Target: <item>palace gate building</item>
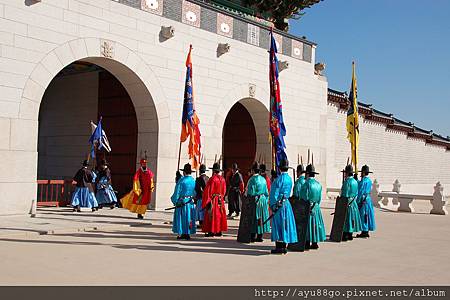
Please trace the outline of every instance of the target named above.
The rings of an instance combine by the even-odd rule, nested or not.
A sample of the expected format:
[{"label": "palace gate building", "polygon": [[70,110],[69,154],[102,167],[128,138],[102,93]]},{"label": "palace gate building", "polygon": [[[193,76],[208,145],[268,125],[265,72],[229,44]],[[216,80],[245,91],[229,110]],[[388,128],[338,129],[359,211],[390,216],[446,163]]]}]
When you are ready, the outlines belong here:
[{"label": "palace gate building", "polygon": [[[130,189],[132,177],[140,158],[146,154],[155,176],[156,187],[152,207],[161,209],[169,206],[177,164],[185,74],[185,62],[189,46],[193,45],[193,77],[195,106],[201,122],[202,149],[208,166],[222,155],[224,168],[237,161],[244,173],[256,158],[271,164],[270,144],[268,140],[269,89],[268,74],[269,23],[226,1],[142,0],[0,0],[0,176],[0,215],[27,213],[38,192],[37,180],[71,179],[90,150],[88,140],[91,133],[90,121],[103,117],[103,126],[112,147],[112,153],[103,154],[111,165],[114,186],[121,195]],[[315,54],[317,46],[314,42],[276,30],[275,36],[279,48],[281,93],[287,134],[287,153],[292,165],[296,165],[299,154],[305,162],[309,148],[314,154],[314,162],[320,174],[318,178],[325,187],[340,187],[342,169],[350,152],[345,130],[345,113],[349,103],[343,93],[329,89],[325,76],[315,69]],[[450,188],[450,140],[379,111],[369,105],[360,104],[361,130],[360,164],[369,164],[382,188],[391,190],[394,179],[399,179],[405,191],[429,193],[437,180]],[[182,165],[187,161],[187,144],[182,147]]]}]

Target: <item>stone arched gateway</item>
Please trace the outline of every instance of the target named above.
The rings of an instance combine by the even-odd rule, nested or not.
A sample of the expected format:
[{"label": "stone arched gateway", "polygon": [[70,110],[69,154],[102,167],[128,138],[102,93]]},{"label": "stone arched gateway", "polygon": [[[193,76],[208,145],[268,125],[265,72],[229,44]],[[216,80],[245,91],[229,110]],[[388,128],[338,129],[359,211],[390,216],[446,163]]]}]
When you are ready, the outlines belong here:
[{"label": "stone arched gateway", "polygon": [[21,181],[12,183],[14,191],[22,191],[16,195],[8,195],[7,199],[14,199],[15,203],[5,206],[14,207],[13,212],[22,213],[30,207],[30,199],[36,198],[37,150],[39,109],[45,91],[53,78],[66,66],[76,61],[83,61],[95,64],[107,70],[117,78],[125,88],[130,96],[134,106],[138,123],[138,137],[137,154],[142,153],[147,149],[151,168],[157,173],[159,128],[169,122],[167,104],[158,80],[146,63],[134,52],[119,42],[94,38],[80,38],[66,43],[49,52],[35,67],[25,85],[20,104],[19,117],[14,125],[14,135],[17,139],[14,144],[13,152],[15,164],[14,168],[17,172],[21,172]]},{"label": "stone arched gateway", "polygon": [[268,105],[270,93],[260,85],[251,83],[249,84],[243,84],[235,86],[221,101],[214,118],[216,128],[218,128],[222,134],[221,140],[218,144],[221,148],[217,149],[217,153],[222,153],[226,155],[223,151],[225,147],[223,138],[224,130],[226,130],[227,117],[236,105],[242,105],[245,110],[250,116],[253,123],[256,143],[254,151],[255,156],[254,159],[259,159],[264,160],[267,165],[271,166],[271,150],[268,138],[268,120],[269,112]]},{"label": "stone arched gateway", "polygon": [[257,160],[266,163],[270,168],[271,162],[271,151],[268,130],[268,120],[269,112],[264,104],[259,100],[252,98],[244,98],[237,102],[231,107],[223,126],[223,148],[224,168],[230,168],[232,163],[237,162],[243,172],[245,172],[250,169],[252,163]]}]

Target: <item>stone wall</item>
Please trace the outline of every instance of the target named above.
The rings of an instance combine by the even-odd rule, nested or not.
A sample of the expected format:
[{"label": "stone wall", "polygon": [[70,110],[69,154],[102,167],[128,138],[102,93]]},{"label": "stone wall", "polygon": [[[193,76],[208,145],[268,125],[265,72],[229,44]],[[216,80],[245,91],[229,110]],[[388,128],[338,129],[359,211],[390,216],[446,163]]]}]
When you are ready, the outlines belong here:
[{"label": "stone wall", "polygon": [[[365,164],[369,165],[374,174],[370,176],[377,179],[380,185],[380,190],[391,191],[395,180],[398,179],[402,186],[400,191],[408,193],[431,195],[435,185],[439,180],[444,186],[444,194],[450,194],[450,152],[443,147],[435,145],[425,144],[424,140],[407,137],[406,133],[388,129],[382,124],[362,119],[360,123],[360,134],[359,167]],[[329,187],[340,187],[342,178],[340,171],[345,165],[350,152],[350,145],[346,137],[346,111],[339,110],[336,105],[329,103],[328,107],[327,166],[328,172],[327,181]]]}]

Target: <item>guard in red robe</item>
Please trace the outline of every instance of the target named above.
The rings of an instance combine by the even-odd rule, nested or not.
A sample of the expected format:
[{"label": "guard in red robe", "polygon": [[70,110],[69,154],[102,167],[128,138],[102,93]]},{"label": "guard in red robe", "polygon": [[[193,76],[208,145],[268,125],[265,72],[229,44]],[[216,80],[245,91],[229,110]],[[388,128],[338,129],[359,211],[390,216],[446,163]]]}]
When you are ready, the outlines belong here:
[{"label": "guard in red robe", "polygon": [[148,206],[151,201],[152,193],[154,190],[153,172],[147,168],[147,159],[141,159],[140,163],[141,167],[137,170],[133,178],[133,187],[132,191],[121,199],[122,207],[127,209],[131,212],[136,213],[139,219],[143,219],[146,212]]},{"label": "guard in red robe", "polygon": [[214,163],[212,170],[213,171],[213,175],[208,181],[203,193],[202,206],[205,212],[202,227],[202,231],[205,232],[205,237],[217,236],[221,236],[223,231],[227,231],[227,219],[224,199],[226,191],[226,183],[224,178],[220,174],[221,171],[218,163]]}]

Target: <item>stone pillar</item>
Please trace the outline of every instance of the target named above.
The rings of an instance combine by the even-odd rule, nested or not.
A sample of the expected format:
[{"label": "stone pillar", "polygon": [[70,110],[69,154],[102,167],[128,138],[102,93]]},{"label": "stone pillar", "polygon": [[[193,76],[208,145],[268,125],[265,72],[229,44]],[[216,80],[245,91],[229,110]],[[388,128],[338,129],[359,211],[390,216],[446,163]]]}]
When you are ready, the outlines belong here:
[{"label": "stone pillar", "polygon": [[[398,179],[396,179],[393,184],[393,188],[392,191],[398,194],[400,193],[401,185]],[[399,201],[398,200],[398,196],[392,199],[392,204],[394,205],[398,205]]]},{"label": "stone pillar", "polygon": [[380,207],[379,200],[380,202],[379,191],[379,184],[376,178],[373,182],[371,193],[372,202],[373,206],[378,208]]},{"label": "stone pillar", "polygon": [[436,186],[434,187],[433,200],[430,200],[431,203],[433,207],[431,211],[430,210],[430,214],[447,215],[448,213],[446,206],[447,202],[444,196],[443,191],[443,187],[440,182],[437,182]]}]

